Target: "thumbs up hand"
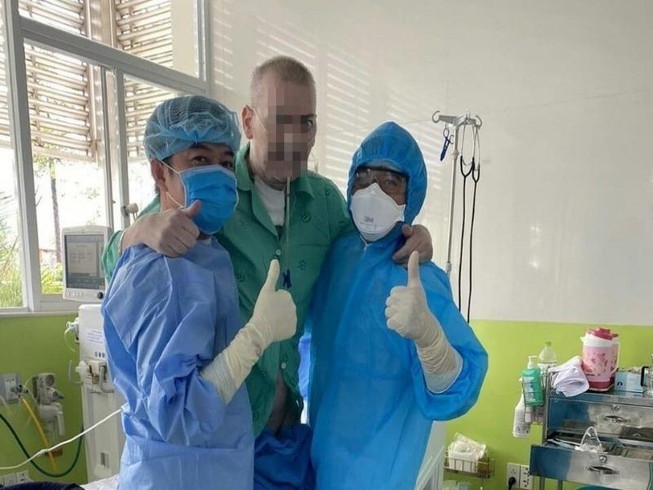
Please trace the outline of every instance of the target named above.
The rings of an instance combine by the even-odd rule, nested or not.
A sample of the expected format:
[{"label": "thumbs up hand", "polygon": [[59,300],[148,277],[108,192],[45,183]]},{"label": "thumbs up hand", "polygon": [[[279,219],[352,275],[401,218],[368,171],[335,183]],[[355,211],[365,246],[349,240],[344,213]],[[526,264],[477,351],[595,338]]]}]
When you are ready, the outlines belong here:
[{"label": "thumbs up hand", "polygon": [[441,327],[429,309],[419,273],[419,255],[415,250],[410,256],[408,263],[408,278],[406,286],[395,286],[386,300],[386,308],[385,313],[388,327],[404,337],[414,340],[418,346],[422,345],[426,346],[432,344],[441,332]]},{"label": "thumbs up hand", "polygon": [[199,212],[201,208],[201,201],[197,200],[187,207],[181,208],[178,210],[183,214],[190,219],[194,218]]},{"label": "thumbs up hand", "polygon": [[177,257],[184,254],[195,245],[199,234],[199,230],[192,219],[199,211],[201,207],[201,201],[194,201],[191,206],[182,209],[173,208],[157,213],[146,214],[138,219],[135,223],[124,231],[120,247],[121,252],[130,246],[142,243],[164,255],[171,257]]},{"label": "thumbs up hand", "polygon": [[297,320],[295,304],[289,292],[285,290],[277,290],[276,286],[280,271],[279,261],[275,259],[271,262],[267,278],[259,293],[250,322],[263,338],[265,347],[273,342],[289,338],[295,333]]},{"label": "thumbs up hand", "polygon": [[238,332],[229,345],[216,356],[214,360],[201,369],[200,375],[213,384],[225,403],[229,403],[237,390],[245,380],[252,368],[271,343],[289,338],[296,332],[296,308],[291,296],[286,290],[277,290],[276,286],[279,275],[280,268],[278,260],[272,260],[266,280],[261,289],[250,321],[242,328]]}]

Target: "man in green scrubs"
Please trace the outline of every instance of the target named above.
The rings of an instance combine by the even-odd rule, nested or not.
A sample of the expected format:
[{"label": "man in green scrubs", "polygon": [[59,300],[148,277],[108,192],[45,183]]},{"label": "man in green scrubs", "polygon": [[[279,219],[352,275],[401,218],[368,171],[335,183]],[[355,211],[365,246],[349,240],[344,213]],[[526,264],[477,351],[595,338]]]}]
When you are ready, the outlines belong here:
[{"label": "man in green scrubs", "polygon": [[[254,432],[257,437],[254,488],[311,488],[311,469],[309,465],[310,435],[307,428],[299,423],[303,405],[298,386],[299,351],[298,346],[313,287],[328,249],[337,238],[355,232],[342,194],[329,179],[307,170],[307,160],[314,143],[317,127],[315,83],[312,74],[303,64],[289,57],[281,56],[268,60],[255,69],[250,87],[251,103],[242,109],[243,130],[250,142],[237,153],[235,169],[239,198],[236,210],[217,235],[219,242],[229,251],[233,264],[239,291],[240,312],[244,322],[250,318],[259,292],[266,278],[271,258],[279,259],[281,267],[279,286],[290,292],[297,306],[297,333],[290,339],[275,343],[266,349],[246,381],[253,414]],[[113,236],[105,251],[103,262],[105,273],[110,276],[121,251],[132,245],[143,243],[169,256],[181,255],[194,245],[198,231],[191,219],[196,207],[159,212],[159,204],[156,198],[130,228]],[[432,255],[431,238],[426,228],[405,226],[406,244],[395,253],[395,261],[405,264],[411,251],[419,250],[421,261],[429,261]]]}]

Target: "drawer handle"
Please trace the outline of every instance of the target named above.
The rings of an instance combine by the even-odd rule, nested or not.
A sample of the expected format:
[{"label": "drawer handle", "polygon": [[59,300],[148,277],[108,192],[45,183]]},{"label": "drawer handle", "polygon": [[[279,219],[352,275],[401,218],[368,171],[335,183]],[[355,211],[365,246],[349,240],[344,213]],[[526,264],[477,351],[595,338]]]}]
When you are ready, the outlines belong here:
[{"label": "drawer handle", "polygon": [[629,418],[625,418],[617,415],[606,415],[602,417],[604,418],[603,419],[609,422],[623,424],[631,421]]},{"label": "drawer handle", "polygon": [[591,465],[587,467],[589,471],[598,473],[602,475],[614,475],[618,474],[618,471],[612,468],[605,466],[595,465]]}]

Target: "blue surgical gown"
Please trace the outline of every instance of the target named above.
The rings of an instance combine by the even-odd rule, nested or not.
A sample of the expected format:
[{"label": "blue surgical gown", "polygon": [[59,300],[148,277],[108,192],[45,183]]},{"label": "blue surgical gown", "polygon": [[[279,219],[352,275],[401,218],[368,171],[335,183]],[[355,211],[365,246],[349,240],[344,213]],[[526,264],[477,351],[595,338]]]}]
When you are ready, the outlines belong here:
[{"label": "blue surgical gown", "polygon": [[393,286],[407,284],[407,270],[393,262],[391,256],[402,238],[398,226],[389,236],[366,246],[359,235],[339,239],[330,250],[314,292],[307,327],[311,340],[309,399],[309,422],[313,427],[312,456],[317,475],[317,489],[322,490],[372,489],[403,490],[414,488],[428,439],[432,422],[452,419],[466,413],[477,399],[487,368],[487,354],[453,302],[448,279],[443,271],[431,263],[420,265],[420,273],[430,309],[438,319],[450,343],[463,359],[462,370],[453,384],[442,393],[434,394],[427,388],[422,367],[413,342],[388,329],[385,316],[385,302]]},{"label": "blue surgical gown", "polygon": [[213,239],[199,243],[182,257],[169,259],[144,246],[131,247],[120,258],[103,304],[104,328],[110,367],[115,384],[126,400],[121,418],[127,439],[121,460],[120,489],[251,489],[253,485],[253,457],[254,443],[251,411],[245,387],[239,388],[230,402],[225,404],[212,384],[199,375],[199,371],[230,343],[241,325],[234,272],[227,252]]}]

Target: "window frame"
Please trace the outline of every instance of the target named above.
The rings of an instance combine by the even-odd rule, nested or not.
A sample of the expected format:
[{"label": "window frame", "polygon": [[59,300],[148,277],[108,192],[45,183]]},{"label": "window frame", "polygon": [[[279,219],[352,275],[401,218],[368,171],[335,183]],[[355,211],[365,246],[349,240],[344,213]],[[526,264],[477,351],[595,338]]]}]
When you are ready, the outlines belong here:
[{"label": "window frame", "polygon": [[[19,308],[0,308],[0,316],[53,312],[75,312],[79,305],[65,300],[60,295],[43,295],[41,286],[39,248],[32,148],[25,56],[25,43],[39,46],[52,51],[75,57],[100,68],[102,91],[106,96],[106,72],[113,72],[116,82],[115,94],[118,110],[117,117],[119,157],[117,162],[111,160],[110,152],[105,152],[104,185],[107,214],[107,225],[114,229],[129,227],[129,216],[121,214],[118,220],[114,219],[114,206],[129,203],[127,132],[125,98],[125,76],[175,92],[210,96],[212,83],[210,31],[207,26],[210,15],[210,0],[195,0],[197,15],[198,77],[191,76],[82,36],[73,34],[20,15],[18,0],[2,0],[5,31],[6,69],[9,109],[10,131],[17,182],[17,201],[20,220],[20,265],[23,277],[22,283],[24,306]],[[112,171],[117,171],[118,190],[113,187]],[[103,97],[103,115],[108,113],[107,97]]]}]

